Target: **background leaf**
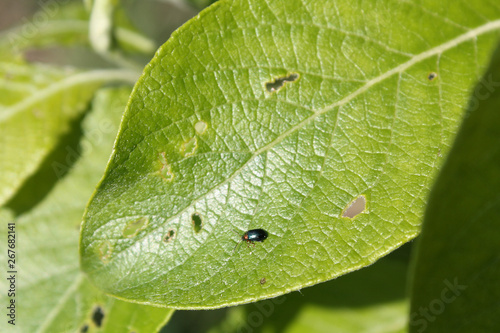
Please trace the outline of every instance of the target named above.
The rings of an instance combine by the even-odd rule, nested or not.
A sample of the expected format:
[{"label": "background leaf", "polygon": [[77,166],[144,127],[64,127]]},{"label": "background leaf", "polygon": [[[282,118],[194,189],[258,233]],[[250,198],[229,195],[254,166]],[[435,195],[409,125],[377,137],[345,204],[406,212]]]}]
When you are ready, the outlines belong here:
[{"label": "background leaf", "polygon": [[136,72],[121,70],[98,70],[81,73],[71,70],[61,70],[54,67],[27,64],[22,61],[0,61],[0,93],[2,97],[0,108],[0,144],[1,148],[0,153],[0,206],[14,195],[24,180],[34,172],[48,153],[55,147],[61,135],[68,131],[71,122],[86,109],[88,103],[96,89],[104,83],[116,81],[124,81],[135,82]]},{"label": "background leaf", "polygon": [[[60,46],[89,45],[89,15],[82,2],[77,1],[64,3],[52,2],[48,2],[43,4],[40,9],[34,16],[32,20],[3,32],[0,35],[0,46],[4,52],[4,57],[6,53],[16,54],[30,49],[47,47],[52,48]],[[114,27],[115,33],[116,43],[131,51],[138,51],[149,54],[152,54],[156,48],[155,43],[135,31],[130,24],[126,24],[124,19],[119,19],[116,26]],[[53,58],[57,58],[54,53]],[[120,18],[125,16],[121,14]]]},{"label": "background leaf", "polygon": [[431,195],[420,240],[419,240],[415,258],[416,262],[413,278],[410,332],[495,332],[498,328],[500,288],[498,284],[500,278],[499,257],[500,239],[500,203],[498,193],[500,186],[500,112],[500,53],[497,48],[489,69],[478,82],[470,98],[469,110],[446,163],[442,170]]},{"label": "background leaf", "polygon": [[44,5],[40,3],[41,7],[34,15],[31,20],[22,22],[23,24],[13,27],[0,33],[0,45],[3,55],[10,54],[17,54],[30,48],[47,46],[52,48],[56,45],[69,45],[77,43],[88,43],[88,15],[82,4],[78,2],[71,2],[63,4],[55,2],[49,2]]},{"label": "background leaf", "polygon": [[[500,8],[486,1],[423,3],[415,1],[377,3],[369,1],[253,1],[219,1],[178,30],[156,55],[137,84],[125,113],[115,150],[102,181],[87,209],[81,239],[82,266],[96,286],[108,293],[132,300],[181,308],[212,308],[260,300],[325,281],[372,263],[418,234],[429,188],[456,132],[470,88],[485,68],[500,30]],[[232,250],[247,229],[262,228],[269,232],[269,238],[254,249]],[[197,233],[193,227],[193,213],[202,218],[202,229]],[[132,236],[126,231],[134,225],[141,225]],[[357,212],[349,207],[356,202]]]},{"label": "background leaf", "polygon": [[[80,272],[77,253],[79,226],[87,200],[101,176],[108,157],[124,106],[130,92],[130,88],[100,90],[93,102],[93,110],[85,120],[83,127],[84,136],[80,142],[83,149],[81,157],[67,175],[62,179],[39,205],[31,211],[15,219],[17,246],[17,318],[16,326],[23,332],[75,332],[86,326],[88,332],[154,332],[160,329],[171,314],[172,310],[128,303],[105,296],[88,282],[86,277]],[[99,326],[93,316],[98,306],[102,310],[104,316]],[[3,225],[12,220],[8,210],[0,210]],[[6,332],[12,327],[3,319],[0,324],[0,331]],[[3,292],[0,298],[3,305],[10,301]],[[2,251],[0,259],[7,263],[6,251]],[[6,280],[2,278],[1,289],[7,291]],[[1,229],[2,237],[6,240],[6,227]]]}]

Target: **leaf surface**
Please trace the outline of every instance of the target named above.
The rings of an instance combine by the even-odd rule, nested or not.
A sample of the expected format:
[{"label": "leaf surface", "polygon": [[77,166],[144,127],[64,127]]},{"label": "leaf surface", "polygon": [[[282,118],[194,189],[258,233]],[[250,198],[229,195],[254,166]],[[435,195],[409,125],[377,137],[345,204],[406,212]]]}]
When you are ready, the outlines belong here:
[{"label": "leaf surface", "polygon": [[[325,281],[370,264],[418,234],[429,188],[456,132],[470,88],[484,69],[500,30],[500,9],[483,0],[470,4],[447,1],[425,4],[415,1],[374,3],[342,1],[252,1],[219,1],[178,30],[158,51],[135,87],[106,174],[88,206],[81,237],[82,266],[96,286],[110,294],[140,302],[183,308],[214,308],[268,298]],[[252,249],[233,250],[245,231],[260,228],[267,230],[269,238]],[[199,233],[193,225],[194,215],[202,219]],[[265,288],[259,283],[264,276],[268,281]]]}]

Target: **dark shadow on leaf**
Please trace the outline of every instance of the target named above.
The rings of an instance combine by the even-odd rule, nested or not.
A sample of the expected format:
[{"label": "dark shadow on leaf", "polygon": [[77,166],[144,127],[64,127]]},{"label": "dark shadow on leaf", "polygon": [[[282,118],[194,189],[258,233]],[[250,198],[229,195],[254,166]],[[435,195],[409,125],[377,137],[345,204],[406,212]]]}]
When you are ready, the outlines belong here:
[{"label": "dark shadow on leaf", "polygon": [[224,309],[211,310],[189,311],[177,310],[173,315],[168,324],[161,329],[159,333],[165,333],[176,332],[180,333],[201,332],[207,332],[212,328],[224,320],[228,312],[228,308],[222,308]]},{"label": "dark shadow on leaf", "polygon": [[17,192],[5,205],[5,206],[13,211],[16,217],[30,210],[43,200],[59,180],[63,178],[79,158],[81,153],[79,142],[82,137],[82,122],[85,117],[86,113],[83,114],[71,122],[67,133],[61,136],[57,145],[44,159],[35,173],[26,180]]},{"label": "dark shadow on leaf", "polygon": [[[410,323],[410,332],[458,332],[491,332],[498,331],[500,289],[497,284],[500,277],[500,140],[500,48],[498,44],[488,68],[471,92],[468,107],[461,127],[446,161],[432,190],[426,212],[421,236],[415,247],[415,267],[412,284],[412,311],[413,319]],[[420,314],[422,310],[440,302],[444,307],[443,311],[432,316],[432,320],[427,320]],[[450,285],[462,287],[454,287],[454,297],[443,298]]]}]

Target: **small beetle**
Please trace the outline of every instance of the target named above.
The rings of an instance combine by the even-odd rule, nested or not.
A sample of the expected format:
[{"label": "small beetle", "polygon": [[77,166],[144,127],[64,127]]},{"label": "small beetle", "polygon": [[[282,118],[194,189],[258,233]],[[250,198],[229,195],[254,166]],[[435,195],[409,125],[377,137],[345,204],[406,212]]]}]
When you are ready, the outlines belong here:
[{"label": "small beetle", "polygon": [[263,242],[268,236],[268,232],[263,229],[251,229],[253,230],[249,230],[242,235],[244,236],[241,236],[241,240],[238,242],[233,250],[233,252],[236,250],[237,246],[241,244],[242,241],[245,241],[254,245],[255,247],[255,242]]}]

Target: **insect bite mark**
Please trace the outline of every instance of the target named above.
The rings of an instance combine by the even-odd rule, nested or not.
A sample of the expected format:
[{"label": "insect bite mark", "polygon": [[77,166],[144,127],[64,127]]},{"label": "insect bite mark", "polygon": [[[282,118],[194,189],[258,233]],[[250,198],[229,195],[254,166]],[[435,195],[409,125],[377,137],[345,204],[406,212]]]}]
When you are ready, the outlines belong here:
[{"label": "insect bite mark", "polygon": [[202,219],[201,215],[197,213],[193,213],[191,217],[194,231],[196,232],[194,233],[198,233],[201,231],[203,222]]},{"label": "insect bite mark", "polygon": [[103,242],[102,242],[98,249],[99,252],[99,256],[102,262],[105,264],[109,263],[113,250],[113,248],[109,241],[105,241]]},{"label": "insect bite mark", "polygon": [[171,182],[174,178],[174,174],[172,171],[171,167],[168,163],[165,152],[161,152],[159,155],[159,161],[161,165],[161,167],[159,171],[160,176],[166,181]]},{"label": "insect bite mark", "polygon": [[208,124],[206,122],[202,121],[198,121],[194,126],[196,132],[200,135],[204,134],[207,128],[208,128]]},{"label": "insect bite mark", "polygon": [[103,310],[100,306],[96,306],[93,311],[92,316],[92,320],[96,327],[98,327],[98,328],[102,326],[102,322],[104,318],[104,314]]},{"label": "insect bite mark", "polygon": [[272,82],[267,82],[265,85],[266,90],[270,93],[272,93],[276,92],[284,87],[286,83],[290,83],[295,81],[299,78],[299,74],[295,73],[292,73],[288,75],[288,76],[275,78]]},{"label": "insect bite mark", "polygon": [[129,238],[135,237],[136,235],[148,225],[149,221],[147,217],[142,217],[135,220],[130,221],[125,227],[123,231],[123,236]]},{"label": "insect bite mark", "polygon": [[168,243],[172,241],[173,240],[175,235],[175,231],[173,229],[169,229],[171,230],[168,230],[167,234],[165,234],[164,238],[163,236],[163,241],[164,243]]},{"label": "insect bite mark", "polygon": [[429,81],[433,81],[438,76],[437,73],[433,72],[432,72],[430,73],[429,73],[427,78],[428,78]]},{"label": "insect bite mark", "polygon": [[341,216],[344,217],[350,218],[354,218],[361,213],[365,211],[366,207],[366,199],[364,195],[361,195],[357,197],[357,198],[350,202],[344,210]]},{"label": "insect bite mark", "polygon": [[195,136],[188,141],[183,143],[181,147],[181,152],[184,157],[193,156],[198,146],[197,143],[197,139]]}]

